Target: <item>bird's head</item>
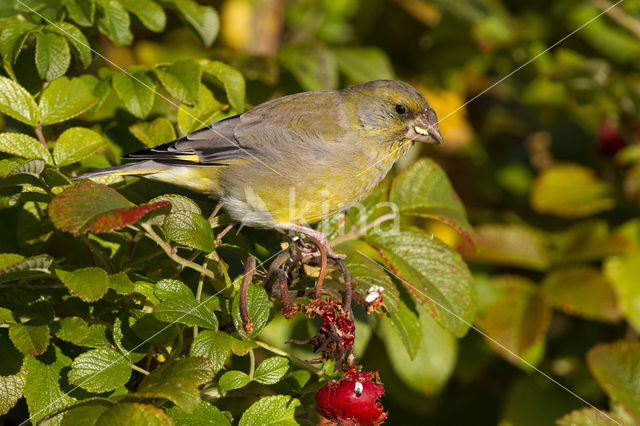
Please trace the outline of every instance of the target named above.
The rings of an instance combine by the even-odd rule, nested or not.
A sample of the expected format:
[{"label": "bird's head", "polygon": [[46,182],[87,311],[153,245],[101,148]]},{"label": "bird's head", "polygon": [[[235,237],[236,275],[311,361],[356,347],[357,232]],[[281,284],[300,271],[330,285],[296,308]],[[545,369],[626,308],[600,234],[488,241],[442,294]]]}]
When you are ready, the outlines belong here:
[{"label": "bird's head", "polygon": [[353,102],[360,126],[366,133],[388,143],[407,139],[411,141],[442,144],[443,140],[438,128],[438,120],[435,112],[421,93],[412,86],[404,82],[392,80],[376,80],[346,89]]}]

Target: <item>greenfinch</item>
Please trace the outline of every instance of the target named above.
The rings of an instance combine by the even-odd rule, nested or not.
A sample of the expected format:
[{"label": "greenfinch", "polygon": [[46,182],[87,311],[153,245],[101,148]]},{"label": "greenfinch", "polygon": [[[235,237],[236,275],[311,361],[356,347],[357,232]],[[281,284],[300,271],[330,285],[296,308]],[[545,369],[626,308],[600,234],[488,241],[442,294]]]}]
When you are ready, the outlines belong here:
[{"label": "greenfinch", "polygon": [[305,92],[282,97],[263,103],[244,113],[223,120],[172,142],[127,155],[122,159],[134,161],[123,165],[85,173],[77,178],[91,178],[104,175],[133,175],[175,184],[219,199],[233,220],[252,227],[302,231],[304,227],[345,209],[367,196],[385,176],[397,159],[407,152],[414,142],[442,143],[436,114],[419,91],[405,82],[389,80],[377,80],[339,90]]}]

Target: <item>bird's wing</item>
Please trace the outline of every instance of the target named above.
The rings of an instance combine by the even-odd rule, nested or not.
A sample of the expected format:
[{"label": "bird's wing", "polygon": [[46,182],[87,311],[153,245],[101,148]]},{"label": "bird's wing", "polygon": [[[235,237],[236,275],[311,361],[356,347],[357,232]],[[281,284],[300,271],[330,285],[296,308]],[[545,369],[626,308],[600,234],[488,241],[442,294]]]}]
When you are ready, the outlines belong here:
[{"label": "bird's wing", "polygon": [[262,104],[243,114],[231,117],[169,143],[127,155],[122,159],[135,160],[154,160],[165,163],[187,165],[222,165],[242,159],[272,157],[299,150],[303,143],[306,152],[316,156],[326,151],[326,143],[339,137],[345,130],[336,117],[336,100],[326,97],[330,92],[309,92],[276,99]]}]

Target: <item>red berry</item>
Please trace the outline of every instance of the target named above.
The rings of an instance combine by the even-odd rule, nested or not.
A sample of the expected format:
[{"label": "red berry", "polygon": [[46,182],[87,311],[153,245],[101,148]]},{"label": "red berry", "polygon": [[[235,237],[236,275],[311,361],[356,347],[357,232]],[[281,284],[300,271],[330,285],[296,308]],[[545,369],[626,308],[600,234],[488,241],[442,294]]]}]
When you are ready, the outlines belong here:
[{"label": "red berry", "polygon": [[[339,421],[343,424],[362,425],[377,425],[383,422],[387,416],[377,399],[384,394],[384,386],[377,381],[377,372],[359,372],[353,367],[344,373],[338,381],[332,380],[319,390],[316,397],[317,409],[324,417],[335,421]],[[376,381],[372,381],[375,377]]]}]

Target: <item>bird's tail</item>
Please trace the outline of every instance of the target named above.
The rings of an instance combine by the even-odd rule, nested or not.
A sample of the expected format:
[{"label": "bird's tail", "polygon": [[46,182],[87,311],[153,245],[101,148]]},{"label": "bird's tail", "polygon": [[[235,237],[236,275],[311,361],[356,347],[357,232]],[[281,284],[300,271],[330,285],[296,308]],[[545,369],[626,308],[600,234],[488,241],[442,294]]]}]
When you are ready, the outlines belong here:
[{"label": "bird's tail", "polygon": [[167,165],[150,160],[145,161],[140,161],[96,170],[88,172],[72,178],[73,180],[88,179],[103,176],[122,176],[133,175],[142,176],[159,173],[166,172],[168,168]]}]

